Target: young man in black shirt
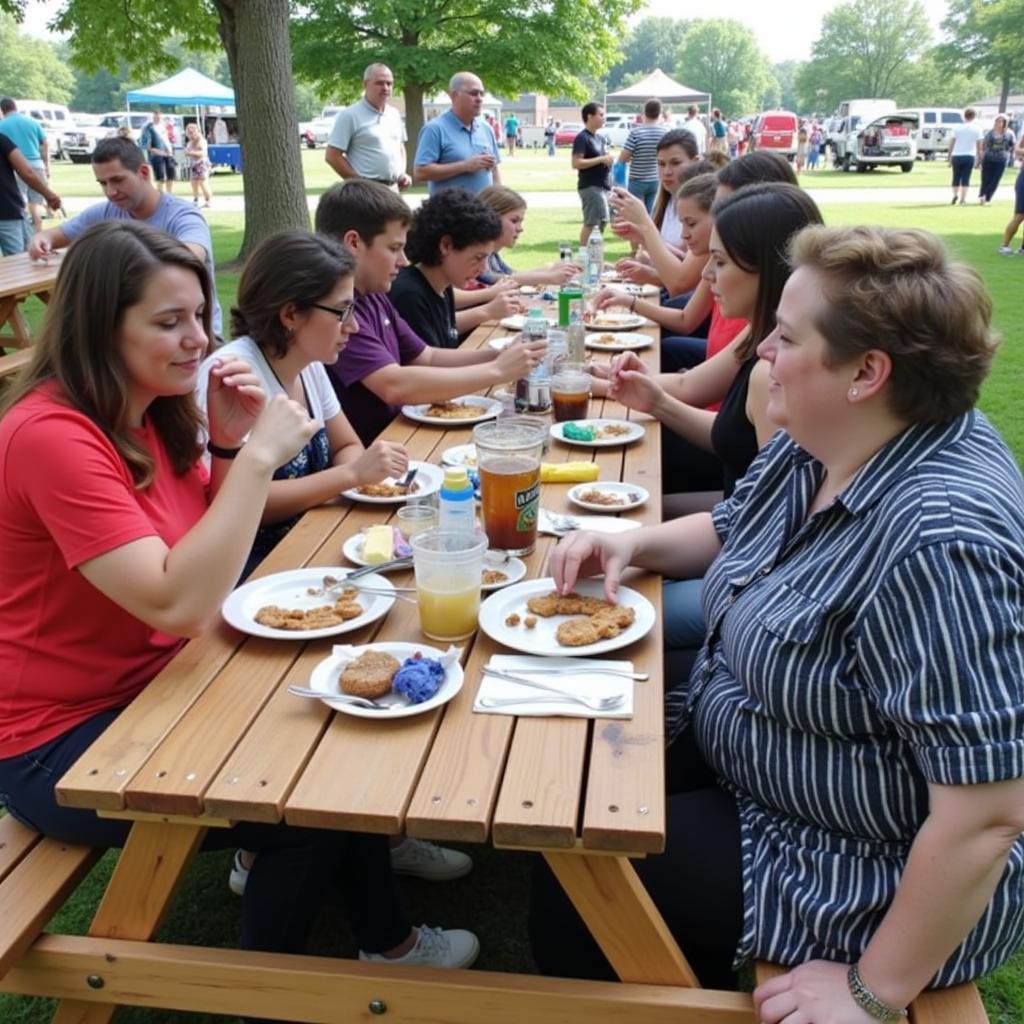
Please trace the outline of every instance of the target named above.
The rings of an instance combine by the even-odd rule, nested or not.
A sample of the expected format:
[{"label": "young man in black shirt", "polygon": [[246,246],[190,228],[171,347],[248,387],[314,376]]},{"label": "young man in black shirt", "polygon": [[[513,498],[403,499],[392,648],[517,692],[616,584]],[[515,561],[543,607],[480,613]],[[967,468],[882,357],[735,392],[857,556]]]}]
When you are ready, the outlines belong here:
[{"label": "young man in black shirt", "polygon": [[578,171],[578,188],[583,210],[583,224],[580,235],[580,246],[585,246],[595,225],[603,233],[610,218],[608,202],[612,184],[611,169],[614,159],[609,150],[607,139],[597,133],[606,121],[603,105],[590,101],[581,109],[585,127],[574,139],[572,151],[572,167]]}]

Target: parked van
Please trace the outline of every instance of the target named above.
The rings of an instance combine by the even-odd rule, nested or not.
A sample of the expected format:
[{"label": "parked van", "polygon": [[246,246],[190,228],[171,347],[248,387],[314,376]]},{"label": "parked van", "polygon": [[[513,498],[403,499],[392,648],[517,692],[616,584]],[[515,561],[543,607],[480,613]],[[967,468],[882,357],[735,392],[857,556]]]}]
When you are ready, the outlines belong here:
[{"label": "parked van", "polygon": [[[120,128],[128,126],[133,140],[138,144],[143,127],[152,120],[152,111],[148,110],[108,112],[102,115],[97,125],[90,126],[86,125],[76,126],[74,130],[64,135],[64,151],[73,163],[89,163],[98,140],[116,135]],[[181,115],[163,114],[164,122],[173,125],[174,135],[173,145],[177,149],[182,148],[184,139]]]},{"label": "parked van", "polygon": [[799,122],[797,116],[792,112],[785,110],[771,110],[758,115],[753,124],[751,140],[753,149],[775,152],[792,161],[797,153]]},{"label": "parked van", "polygon": [[959,108],[912,108],[901,110],[900,114],[912,114],[917,117],[919,126],[916,132],[917,152],[923,159],[930,160],[935,158],[936,153],[944,154],[948,145],[948,136],[955,127],[964,123],[963,110]]},{"label": "parked van", "polygon": [[40,122],[46,132],[51,158],[58,159],[63,155],[63,138],[66,131],[75,127],[72,116],[66,106],[42,100],[14,98],[18,112],[25,114]]}]

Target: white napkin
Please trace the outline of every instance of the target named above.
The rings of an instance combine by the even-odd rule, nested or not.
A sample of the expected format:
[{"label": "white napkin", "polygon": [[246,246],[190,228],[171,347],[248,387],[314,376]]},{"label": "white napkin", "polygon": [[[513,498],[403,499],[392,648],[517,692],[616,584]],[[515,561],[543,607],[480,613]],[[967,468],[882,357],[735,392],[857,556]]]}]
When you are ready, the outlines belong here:
[{"label": "white napkin", "polygon": [[[558,673],[523,676],[541,684],[589,698],[599,698],[623,693],[625,700],[613,710],[597,711],[572,701],[558,701],[555,694],[489,676],[482,676],[474,703],[474,712],[528,716],[562,716],[600,718],[632,718],[634,680],[587,671],[594,668],[611,668],[633,672],[633,662],[563,657],[536,657],[524,655],[492,655],[487,667],[514,674],[529,668],[559,669]],[[480,704],[483,698],[495,699],[522,698],[522,702],[501,707],[487,707]]]}]

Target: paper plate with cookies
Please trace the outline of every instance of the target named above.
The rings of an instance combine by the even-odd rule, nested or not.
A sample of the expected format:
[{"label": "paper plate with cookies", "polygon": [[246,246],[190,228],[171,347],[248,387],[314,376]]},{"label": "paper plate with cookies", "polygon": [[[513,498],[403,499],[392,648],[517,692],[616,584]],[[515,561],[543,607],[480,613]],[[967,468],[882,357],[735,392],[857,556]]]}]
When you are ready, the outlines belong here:
[{"label": "paper plate with cookies", "polygon": [[571,594],[559,598],[555,591],[554,580],[549,577],[514,584],[494,593],[482,603],[479,615],[479,627],[494,640],[512,649],[535,655],[562,656],[589,656],[626,647],[646,635],[655,623],[655,608],[642,594],[628,587],[620,586],[617,604],[611,604],[604,597],[602,580],[579,580]]},{"label": "paper plate with cookies", "polygon": [[[444,651],[425,644],[396,642],[381,642],[357,646],[335,645],[330,656],[316,665],[311,674],[310,689],[322,691],[324,703],[342,713],[365,718],[402,718],[427,712],[450,701],[462,688],[464,676],[460,660],[461,650],[453,646]],[[374,701],[383,707],[361,707],[341,699],[344,695],[363,697]]]},{"label": "paper plate with cookies", "polygon": [[384,616],[395,602],[393,585],[383,576],[375,573],[361,577],[360,583],[373,589],[373,593],[345,586],[343,578],[354,569],[345,567],[309,567],[274,574],[247,582],[231,593],[222,605],[222,615],[229,624],[244,633],[265,638],[303,641],[342,634],[357,629]]}]

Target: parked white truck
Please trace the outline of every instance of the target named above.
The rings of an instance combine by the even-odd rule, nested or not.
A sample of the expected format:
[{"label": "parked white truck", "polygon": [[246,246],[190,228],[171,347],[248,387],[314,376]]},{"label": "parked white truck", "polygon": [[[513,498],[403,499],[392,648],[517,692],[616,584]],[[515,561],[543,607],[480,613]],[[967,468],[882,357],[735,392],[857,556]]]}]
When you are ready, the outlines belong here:
[{"label": "parked white truck", "polygon": [[840,103],[838,113],[839,121],[830,138],[833,154],[833,164],[838,168],[849,170],[856,166],[856,138],[861,129],[876,118],[896,110],[895,100],[871,98],[849,99]]}]

